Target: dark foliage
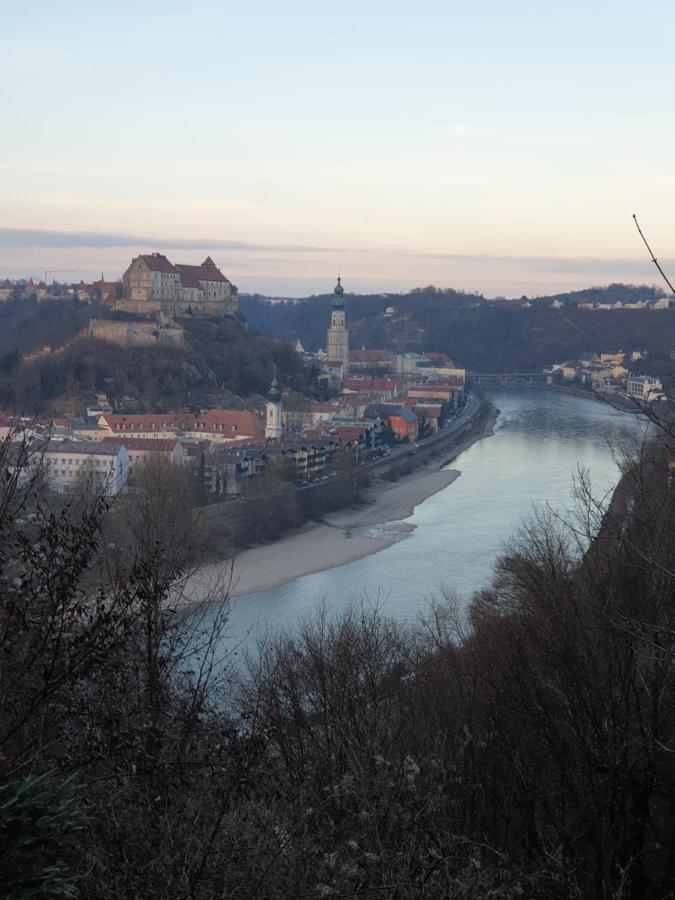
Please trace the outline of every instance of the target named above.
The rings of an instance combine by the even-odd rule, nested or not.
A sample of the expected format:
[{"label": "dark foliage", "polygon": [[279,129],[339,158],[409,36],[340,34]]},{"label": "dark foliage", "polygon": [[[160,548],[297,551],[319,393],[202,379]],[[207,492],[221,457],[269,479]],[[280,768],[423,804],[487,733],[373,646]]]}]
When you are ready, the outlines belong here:
[{"label": "dark foliage", "polygon": [[[323,612],[293,635],[264,643],[235,693],[220,660],[222,631],[207,607],[181,608],[197,519],[185,514],[184,492],[165,467],[149,474],[143,491],[118,514],[127,516],[111,551],[102,500],[58,512],[35,502],[37,483],[6,476],[0,497],[0,823],[26,854],[15,895],[66,896],[73,882],[80,897],[295,898],[299,897],[492,898],[659,900],[675,893],[675,527],[675,492],[667,468],[667,447],[657,443],[624,464],[624,477],[609,511],[597,504],[584,477],[578,486],[579,517],[571,524],[542,516],[525,527],[499,563],[492,585],[473,600],[468,622],[444,604],[416,629],[395,625],[367,606],[337,619]],[[672,439],[672,422],[654,420],[666,443]],[[77,773],[75,804],[62,782]],[[49,839],[60,820],[65,828],[59,845]],[[5,798],[14,796],[19,814],[7,814]]]},{"label": "dark foliage", "polygon": [[270,341],[247,330],[238,318],[207,320],[195,318],[182,320],[185,330],[185,346],[181,348],[126,348],[83,337],[73,340],[63,352],[48,354],[30,362],[20,363],[16,331],[21,330],[33,335],[31,349],[35,349],[35,335],[49,334],[48,343],[60,347],[59,341],[75,337],[79,320],[89,315],[74,307],[69,318],[61,319],[63,304],[15,304],[0,309],[6,315],[9,338],[3,334],[2,347],[10,348],[0,359],[0,408],[24,410],[73,408],[96,392],[106,392],[113,402],[123,403],[137,411],[162,411],[176,408],[242,404],[240,399],[267,393],[275,366],[281,383],[310,394],[317,386],[297,355],[287,344]]},{"label": "dark foliage", "polygon": [[[624,310],[591,312],[579,309],[572,301],[562,310],[550,309],[551,298],[534,300],[531,308],[513,307],[506,304],[488,303],[473,295],[427,289],[406,295],[345,296],[352,347],[381,347],[397,350],[419,350],[445,352],[469,370],[487,372],[538,371],[552,362],[578,357],[582,352],[644,349],[659,357],[667,357],[675,330],[675,310],[649,311]],[[298,301],[271,304],[259,298],[243,298],[242,307],[252,324],[271,336],[299,338],[309,350],[325,345],[325,332],[330,316],[330,295]],[[652,299],[661,293],[653,288],[613,285],[608,288],[583,291],[583,297],[594,302],[611,302],[617,300]],[[388,305],[395,305],[397,315],[388,319],[382,314]],[[571,301],[581,299],[575,295],[560,295],[561,299]]]}]

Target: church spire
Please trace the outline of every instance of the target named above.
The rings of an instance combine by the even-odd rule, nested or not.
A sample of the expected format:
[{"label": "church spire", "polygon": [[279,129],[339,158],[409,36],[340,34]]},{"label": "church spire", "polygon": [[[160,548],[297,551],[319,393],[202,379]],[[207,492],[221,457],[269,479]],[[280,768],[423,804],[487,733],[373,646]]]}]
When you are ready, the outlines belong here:
[{"label": "church spire", "polygon": [[281,438],[283,432],[282,419],[282,415],[281,392],[278,385],[277,376],[277,370],[275,365],[273,378],[267,395],[266,414],[265,435],[268,440],[277,441]]},{"label": "church spire", "polygon": [[332,304],[333,309],[344,309],[344,301],[343,296],[344,292],[344,288],[341,283],[341,277],[338,273],[337,279],[337,283],[334,289],[334,297]]},{"label": "church spire", "polygon": [[274,402],[278,402],[281,398],[281,391],[280,393],[277,377],[277,369],[275,365],[273,376],[268,394],[268,400]]}]

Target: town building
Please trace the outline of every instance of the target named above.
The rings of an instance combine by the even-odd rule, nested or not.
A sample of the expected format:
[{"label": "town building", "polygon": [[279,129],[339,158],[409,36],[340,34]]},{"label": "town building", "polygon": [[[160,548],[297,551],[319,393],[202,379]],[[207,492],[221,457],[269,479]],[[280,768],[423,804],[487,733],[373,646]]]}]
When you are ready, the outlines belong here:
[{"label": "town building", "polygon": [[117,305],[122,310],[142,315],[157,315],[162,312],[171,316],[195,315],[202,316],[218,316],[233,315],[238,312],[238,290],[219,270],[209,255],[201,265],[173,264],[162,253],[143,254],[133,259],[123,276],[123,298]]},{"label": "town building", "polygon": [[397,354],[395,358],[395,372],[405,375],[410,375],[416,373],[418,368],[428,365],[428,360],[424,354],[411,352]]},{"label": "town building", "polygon": [[115,496],[125,489],[128,476],[128,453],[125,445],[91,441],[48,441],[44,455],[44,461],[47,484],[54,492],[68,494],[80,488],[88,488],[99,491],[107,496]]},{"label": "town building", "polygon": [[655,395],[659,393],[662,389],[662,384],[657,378],[644,375],[628,377],[626,381],[626,393],[629,397],[643,401],[648,401],[655,399]]},{"label": "town building", "polygon": [[107,436],[103,439],[106,444],[124,445],[128,454],[129,477],[137,474],[139,469],[147,463],[159,460],[174,465],[184,465],[188,460],[188,451],[178,439],[128,438],[122,438]]},{"label": "town building", "polygon": [[387,350],[369,350],[364,347],[360,350],[352,350],[349,354],[349,364],[350,372],[355,372],[359,370],[368,371],[374,370],[379,371],[388,370],[392,364],[392,356]]},{"label": "town building", "polygon": [[407,442],[413,444],[418,440],[419,421],[417,415],[404,405],[384,404],[372,404],[365,409],[365,417],[373,419],[379,419],[390,428],[395,439],[400,442]]},{"label": "town building", "polygon": [[327,332],[327,339],[326,354],[327,360],[337,362],[342,365],[342,375],[343,379],[348,374],[350,357],[349,346],[349,334],[346,326],[345,313],[344,289],[341,283],[341,279],[338,274],[337,284],[334,290],[334,298],[331,305],[331,324]]},{"label": "town building", "polygon": [[120,436],[134,438],[169,439],[180,437],[191,438],[195,440],[207,440],[218,444],[264,442],[264,425],[260,417],[253,411],[243,410],[216,409],[195,413],[180,412],[140,414],[107,414],[100,416],[98,421],[99,427],[105,430],[107,436]]}]

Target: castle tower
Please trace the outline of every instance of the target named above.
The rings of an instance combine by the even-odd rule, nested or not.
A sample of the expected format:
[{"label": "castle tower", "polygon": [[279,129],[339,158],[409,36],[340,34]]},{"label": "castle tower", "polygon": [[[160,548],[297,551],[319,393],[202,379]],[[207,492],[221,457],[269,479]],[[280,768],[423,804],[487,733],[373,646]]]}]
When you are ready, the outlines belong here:
[{"label": "castle tower", "polygon": [[282,420],[281,393],[279,389],[277,379],[275,373],[267,396],[266,411],[265,436],[268,440],[279,440],[282,435]]},{"label": "castle tower", "polygon": [[344,290],[341,284],[341,279],[338,274],[337,284],[334,290],[335,295],[332,302],[331,319],[331,325],[327,332],[327,344],[326,349],[327,359],[342,362],[343,366],[343,374],[346,378],[349,367],[349,334],[345,322],[345,303],[343,298]]}]

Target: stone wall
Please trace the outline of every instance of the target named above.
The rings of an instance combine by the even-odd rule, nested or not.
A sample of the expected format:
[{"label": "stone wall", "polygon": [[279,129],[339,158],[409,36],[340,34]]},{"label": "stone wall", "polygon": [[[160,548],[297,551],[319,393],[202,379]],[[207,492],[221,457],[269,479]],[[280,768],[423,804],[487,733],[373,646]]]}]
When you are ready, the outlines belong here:
[{"label": "stone wall", "polygon": [[87,333],[89,337],[126,347],[182,346],[184,342],[184,330],[181,326],[173,322],[158,320],[149,320],[135,321],[94,319],[90,322]]}]

